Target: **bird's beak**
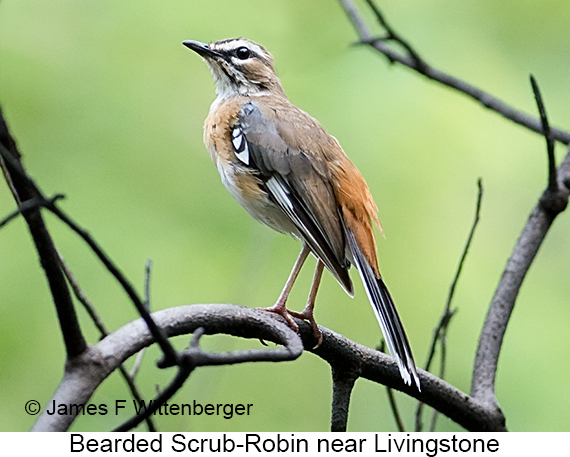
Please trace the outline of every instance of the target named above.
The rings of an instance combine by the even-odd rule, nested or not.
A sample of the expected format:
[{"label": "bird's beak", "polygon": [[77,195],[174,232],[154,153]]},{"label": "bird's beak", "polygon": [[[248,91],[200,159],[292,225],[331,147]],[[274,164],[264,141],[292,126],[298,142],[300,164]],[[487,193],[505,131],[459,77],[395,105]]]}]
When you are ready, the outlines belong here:
[{"label": "bird's beak", "polygon": [[220,53],[211,49],[208,44],[192,40],[186,40],[181,43],[185,46],[199,54],[199,55],[203,57],[218,58],[224,57]]}]

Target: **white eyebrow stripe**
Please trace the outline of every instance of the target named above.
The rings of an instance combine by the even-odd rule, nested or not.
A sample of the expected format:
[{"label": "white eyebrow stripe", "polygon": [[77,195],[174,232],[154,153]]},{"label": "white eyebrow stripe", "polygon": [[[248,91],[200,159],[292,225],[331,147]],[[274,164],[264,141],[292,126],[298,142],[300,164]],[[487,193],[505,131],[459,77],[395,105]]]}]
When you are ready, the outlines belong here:
[{"label": "white eyebrow stripe", "polygon": [[246,47],[255,53],[259,55],[263,55],[264,53],[260,47],[254,43],[244,40],[240,39],[236,39],[228,42],[223,43],[218,45],[216,50],[221,51],[229,51],[234,50],[240,47]]}]

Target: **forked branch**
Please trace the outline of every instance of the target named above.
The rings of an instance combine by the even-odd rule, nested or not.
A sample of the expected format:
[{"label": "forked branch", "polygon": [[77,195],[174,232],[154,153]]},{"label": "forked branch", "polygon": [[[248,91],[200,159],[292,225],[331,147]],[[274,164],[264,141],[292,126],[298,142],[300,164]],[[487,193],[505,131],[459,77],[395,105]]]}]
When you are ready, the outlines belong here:
[{"label": "forked branch", "polygon": [[[374,36],[353,0],[339,0],[344,10],[359,36],[359,42],[370,46],[385,56],[392,63],[397,63],[416,71],[424,76],[445,86],[455,90],[473,99],[483,106],[524,127],[538,133],[543,134],[543,128],[540,120],[517,109],[485,91],[461,79],[440,70],[428,64],[411,46],[408,41],[402,39],[386,22],[378,7],[371,0],[367,0],[367,4],[371,7],[386,36],[376,37]],[[551,128],[552,138],[557,141],[566,144],[570,144],[570,133],[559,128]],[[404,52],[394,48],[390,43],[396,43],[404,48]]]},{"label": "forked branch", "polygon": [[[507,263],[489,308],[480,337],[474,367],[471,391],[472,396],[489,407],[498,408],[498,404],[495,394],[495,380],[499,356],[507,326],[523,281],[556,216],[566,209],[570,191],[566,184],[570,179],[570,148],[561,164],[555,172],[549,171],[548,183],[526,224]],[[548,140],[549,136],[547,132],[547,155],[550,171],[554,163],[554,155]],[[537,99],[541,113],[546,118],[540,95]],[[539,88],[534,82],[533,87],[536,95]],[[556,184],[552,184],[553,176]]]}]

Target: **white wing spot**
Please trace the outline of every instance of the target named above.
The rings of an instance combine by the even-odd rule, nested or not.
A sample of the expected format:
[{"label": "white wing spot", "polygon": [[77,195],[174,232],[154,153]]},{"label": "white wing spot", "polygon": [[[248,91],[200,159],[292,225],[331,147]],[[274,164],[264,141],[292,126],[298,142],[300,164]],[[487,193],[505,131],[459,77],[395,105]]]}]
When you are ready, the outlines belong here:
[{"label": "white wing spot", "polygon": [[231,132],[233,148],[236,156],[240,161],[249,166],[250,158],[249,151],[246,139],[245,138],[243,132],[240,127],[235,127]]}]

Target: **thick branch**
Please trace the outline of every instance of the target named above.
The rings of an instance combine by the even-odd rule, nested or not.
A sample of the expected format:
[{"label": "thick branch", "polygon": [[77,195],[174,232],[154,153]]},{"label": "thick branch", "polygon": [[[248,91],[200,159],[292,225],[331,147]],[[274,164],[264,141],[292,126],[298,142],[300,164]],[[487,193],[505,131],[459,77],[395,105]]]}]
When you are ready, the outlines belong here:
[{"label": "thick branch", "polygon": [[[471,395],[480,402],[488,407],[498,408],[494,390],[498,359],[504,335],[521,286],[529,268],[537,253],[554,219],[565,207],[568,200],[569,189],[561,184],[570,179],[570,147],[568,153],[559,168],[557,174],[559,189],[555,196],[547,189],[532,212],[508,261],[488,311],[481,335],[475,361],[471,391]],[[553,199],[560,203],[552,206]]]},{"label": "thick branch", "polygon": [[20,162],[20,155],[15,142],[11,136],[0,109],[0,163],[19,207],[24,204],[25,209],[22,213],[26,222],[34,243],[52,295],[65,345],[68,360],[81,354],[86,350],[87,345],[80,328],[69,289],[59,261],[59,256],[42,216],[40,207],[33,205],[26,209],[30,200],[35,202],[39,200],[49,203],[39,191],[31,179],[27,176]]},{"label": "thick branch", "polygon": [[[162,310],[152,314],[153,319],[162,331],[169,337],[192,333],[201,326],[207,334],[224,333],[244,338],[261,339],[275,342],[284,346],[273,349],[255,349],[215,354],[215,364],[229,364],[250,361],[274,361],[291,360],[299,357],[303,350],[302,344],[296,333],[289,328],[284,322],[263,311],[229,305],[191,305]],[[48,405],[63,403],[79,403],[86,404],[98,386],[124,361],[144,348],[155,343],[146,324],[141,318],[124,326],[104,339],[67,365],[63,379]],[[73,415],[49,416],[44,409],[31,431],[66,431],[75,419]]]},{"label": "thick branch", "polygon": [[[505,431],[504,417],[499,411],[485,407],[469,396],[442,380],[424,370],[418,369],[422,388],[421,393],[412,386],[405,385],[401,379],[397,365],[393,358],[383,353],[358,344],[326,328],[320,327],[323,334],[323,341],[322,345],[311,351],[328,362],[332,366],[357,360],[359,364],[360,376],[367,379],[400,391],[423,402],[436,409],[466,429],[472,431]],[[310,326],[303,322],[300,326],[304,342],[306,334],[308,343],[312,334]]]},{"label": "thick branch", "polygon": [[351,394],[357,377],[347,376],[345,372],[337,373],[334,369],[332,375],[333,381],[333,395],[331,419],[331,432],[343,432],[347,431],[348,415]]},{"label": "thick branch", "polygon": [[[333,396],[331,418],[331,431],[336,432],[345,432],[347,429],[349,407],[351,395],[355,382],[361,376],[361,362],[354,352],[348,353],[349,357],[345,357],[340,360],[330,359],[334,361],[330,363],[332,372],[333,390]],[[304,341],[306,346],[308,341]]]},{"label": "thick branch", "polygon": [[354,377],[345,376],[345,373],[338,374],[333,371],[333,395],[331,419],[331,432],[347,432],[348,414],[351,394],[356,380]]},{"label": "thick branch", "polygon": [[[467,429],[474,431],[496,431],[505,430],[503,417],[494,410],[486,408],[469,396],[427,372],[420,370],[422,389],[421,395],[415,388],[403,384],[395,361],[387,355],[353,342],[340,335],[321,327],[323,334],[323,344],[313,352],[334,367],[343,365],[358,367],[360,376],[398,390],[423,401]],[[224,333],[239,337],[273,341],[285,347],[271,349],[256,349],[215,354],[215,364],[228,364],[262,360],[267,361],[295,360],[302,352],[303,346],[296,334],[278,317],[263,311],[229,305],[190,305],[161,310],[152,315],[158,326],[170,337],[194,332],[198,327],[203,327],[207,334]],[[153,342],[153,338],[144,322],[140,319],[126,325],[101,341],[67,366],[63,380],[49,403],[86,403],[100,383],[125,360]],[[66,431],[74,420],[74,416],[48,416],[44,410],[33,427],[33,431]],[[308,323],[297,321],[300,325],[301,335],[310,347],[313,343],[313,331]]]}]

